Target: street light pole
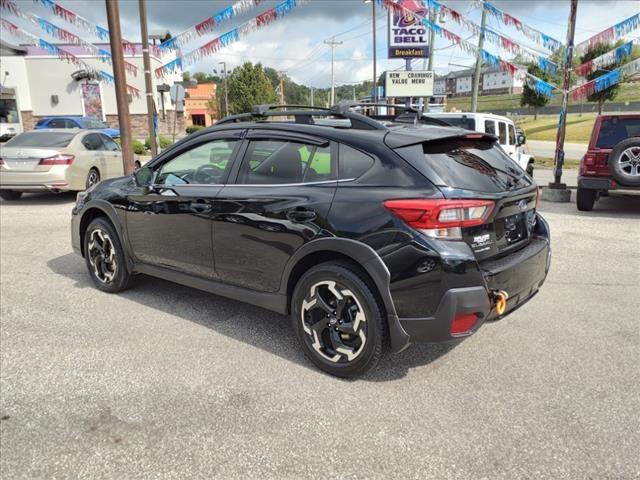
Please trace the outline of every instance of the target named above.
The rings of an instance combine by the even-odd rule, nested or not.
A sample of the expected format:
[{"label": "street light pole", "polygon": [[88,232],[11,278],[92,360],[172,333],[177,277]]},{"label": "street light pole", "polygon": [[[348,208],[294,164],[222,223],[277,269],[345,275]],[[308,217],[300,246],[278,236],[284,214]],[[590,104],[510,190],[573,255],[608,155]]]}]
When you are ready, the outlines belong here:
[{"label": "street light pole", "polygon": [[478,49],[473,80],[473,85],[471,109],[472,113],[477,111],[478,95],[482,64],[482,57],[481,53],[483,49],[485,36],[484,30],[486,26],[486,20],[487,11],[482,4],[481,28],[479,35]]},{"label": "street light pole", "polygon": [[142,47],[145,81],[145,90],[147,109],[148,125],[152,157],[155,158],[158,152],[156,137],[154,116],[155,112],[155,104],[153,96],[153,88],[151,74],[151,70],[149,50],[149,42],[147,26],[146,0],[139,0],[139,9],[141,30],[142,42]]},{"label": "street light pole", "polygon": [[120,25],[118,0],[105,0],[110,40],[110,45],[114,75],[114,79],[120,134],[122,153],[124,173],[129,176],[135,170],[133,157],[131,129],[128,104],[128,94],[125,73],[121,31]]},{"label": "street light pole", "polygon": [[335,86],[334,67],[335,47],[342,44],[344,42],[340,41],[339,42],[335,41],[335,37],[330,41],[325,40],[324,43],[331,46],[331,93],[330,104],[333,105],[335,104]]},{"label": "street light pole", "polygon": [[219,62],[223,67],[224,90],[225,106],[225,116],[229,116],[228,102],[228,98],[227,77],[227,73],[226,62]]}]

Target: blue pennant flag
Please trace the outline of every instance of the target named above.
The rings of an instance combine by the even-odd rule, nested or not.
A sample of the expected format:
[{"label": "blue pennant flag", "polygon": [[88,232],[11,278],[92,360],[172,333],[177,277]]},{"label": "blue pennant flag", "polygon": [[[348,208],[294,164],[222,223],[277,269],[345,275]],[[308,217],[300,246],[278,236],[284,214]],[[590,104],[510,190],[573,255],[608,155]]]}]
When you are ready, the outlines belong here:
[{"label": "blue pennant flag", "polygon": [[594,91],[597,93],[606,89],[620,82],[620,72],[618,68],[601,76],[595,79]]}]

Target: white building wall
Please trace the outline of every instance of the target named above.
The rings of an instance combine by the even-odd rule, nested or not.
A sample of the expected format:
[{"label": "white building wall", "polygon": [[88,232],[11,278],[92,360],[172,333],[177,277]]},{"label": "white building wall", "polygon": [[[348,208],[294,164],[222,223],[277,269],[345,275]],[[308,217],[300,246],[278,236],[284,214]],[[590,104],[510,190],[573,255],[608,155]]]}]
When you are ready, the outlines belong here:
[{"label": "white building wall", "polygon": [[472,90],[472,76],[466,76],[462,77],[456,78],[456,89],[455,93],[460,93],[471,92]]},{"label": "white building wall", "polygon": [[505,72],[492,72],[490,73],[485,73],[482,77],[482,89],[484,90],[499,89],[510,88],[514,86],[514,79],[509,73]]},{"label": "white building wall", "polygon": [[0,58],[0,83],[5,87],[15,89],[17,105],[19,111],[25,110],[27,111],[32,109],[31,97],[28,85],[28,75],[26,66],[25,57],[21,56],[4,56]]}]

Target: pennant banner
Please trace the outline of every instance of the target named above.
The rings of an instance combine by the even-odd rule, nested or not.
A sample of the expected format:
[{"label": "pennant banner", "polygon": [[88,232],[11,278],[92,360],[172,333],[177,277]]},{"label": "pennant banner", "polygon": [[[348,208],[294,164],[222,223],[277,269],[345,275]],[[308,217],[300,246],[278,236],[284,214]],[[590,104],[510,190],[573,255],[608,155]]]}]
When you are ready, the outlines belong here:
[{"label": "pennant banner", "polygon": [[575,69],[576,74],[582,77],[584,77],[595,71],[603,69],[605,67],[621,62],[626,57],[630,56],[632,52],[634,41],[630,41],[602,55],[582,64]]},{"label": "pennant banner", "polygon": [[[75,44],[80,46],[89,54],[97,57],[102,61],[111,65],[112,61],[110,53],[99,49],[94,45],[85,41],[78,36],[36,15],[21,9],[11,0],[0,0],[0,8],[4,9],[16,16],[31,22],[49,35],[67,43]],[[130,62],[124,61],[126,72],[136,77],[139,69]]]},{"label": "pennant banner", "polygon": [[578,101],[594,94],[602,91],[620,82],[635,76],[640,75],[640,59],[636,59],[622,66],[573,89],[569,91],[572,101]]},{"label": "pennant banner", "polygon": [[529,78],[532,86],[539,93],[546,95],[550,95],[553,90],[558,88],[552,85],[505,60],[484,50],[479,51],[476,45],[472,44],[453,33],[408,9],[404,8],[401,4],[402,0],[378,0],[380,4],[386,8],[397,12],[401,14],[409,13],[419,20],[423,25],[432,30],[437,35],[445,38],[454,43],[465,52],[475,56],[480,55],[484,62],[493,66],[498,66],[501,70],[509,72],[517,78],[524,79]]},{"label": "pennant banner", "polygon": [[614,42],[640,27],[640,12],[610,27],[580,43],[575,48],[576,52],[583,53],[593,47],[600,44]]},{"label": "pennant banner", "polygon": [[173,73],[181,71],[186,67],[200,60],[204,57],[209,56],[218,51],[218,50],[231,44],[248,34],[283,17],[289,13],[297,6],[308,0],[285,0],[274,7],[253,18],[234,29],[206,43],[200,47],[156,69],[154,74],[158,78]]},{"label": "pennant banner", "polygon": [[[63,7],[53,0],[33,0],[34,2],[42,5],[47,8],[55,15],[68,23],[76,26],[85,31],[95,35],[102,41],[109,41],[109,31],[74,12],[68,9]],[[131,55],[136,54],[136,47],[134,43],[124,39],[122,41],[123,51]],[[149,45],[150,49],[155,56],[159,58],[161,54],[159,46],[155,45]],[[6,2],[14,3],[9,0],[0,0],[2,3]]]},{"label": "pennant banner", "polygon": [[479,0],[480,6],[487,10],[487,12],[497,19],[500,22],[508,26],[513,26],[524,35],[531,40],[549,50],[554,52],[558,50],[563,46],[562,42],[555,39],[534,28],[530,27],[511,15],[494,6],[486,1]]},{"label": "pennant banner", "polygon": [[202,21],[159,45],[160,51],[165,52],[175,50],[196,38],[213,31],[214,27],[218,26],[225,21],[247,11],[260,4],[262,0],[240,0]]},{"label": "pennant banner", "polygon": [[[72,53],[58,46],[36,36],[31,34],[23,29],[21,29],[14,24],[0,17],[0,27],[9,33],[18,37],[26,43],[37,46],[52,55],[56,56],[61,60],[66,61],[86,70],[97,78],[106,79],[105,75],[113,79],[111,75],[101,71],[99,72],[84,61]],[[132,86],[127,85],[128,92],[136,97],[140,97],[140,90]]]}]

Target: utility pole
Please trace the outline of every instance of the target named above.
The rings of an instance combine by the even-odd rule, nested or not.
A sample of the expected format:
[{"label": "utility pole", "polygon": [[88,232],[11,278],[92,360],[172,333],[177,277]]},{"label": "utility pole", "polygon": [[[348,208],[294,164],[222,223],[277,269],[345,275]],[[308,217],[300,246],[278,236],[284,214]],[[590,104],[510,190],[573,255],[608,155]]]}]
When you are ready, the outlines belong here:
[{"label": "utility pole", "polygon": [[482,65],[482,58],[481,51],[483,50],[485,34],[484,32],[486,25],[486,21],[487,11],[482,4],[481,28],[479,34],[478,51],[476,61],[475,70],[473,78],[473,86],[472,97],[471,112],[477,112],[478,95],[480,80]]},{"label": "utility pole", "polygon": [[284,74],[287,72],[280,70],[282,71],[278,71],[279,79],[280,100],[280,104],[283,105],[285,104],[284,93]]},{"label": "utility pole", "polygon": [[[406,71],[411,71],[412,69],[412,60],[411,58],[407,58],[406,60],[405,58],[405,67]],[[406,106],[407,108],[411,108],[412,98],[410,97],[409,96],[406,100]]]},{"label": "utility pole", "polygon": [[142,48],[144,69],[148,125],[151,149],[152,157],[155,158],[158,153],[158,149],[157,145],[154,116],[155,112],[155,104],[153,96],[153,87],[152,82],[149,49],[149,42],[147,26],[146,0],[139,0],[139,10],[142,41]]},{"label": "utility pole", "polygon": [[371,1],[372,7],[373,33],[373,46],[372,50],[373,56],[373,93],[372,97],[373,99],[373,103],[377,103],[378,99],[377,82],[377,58],[376,25],[376,0]]},{"label": "utility pole", "polygon": [[353,95],[353,100],[355,103],[356,99],[356,89],[355,85],[352,85]]},{"label": "utility pole", "polygon": [[[427,69],[429,71],[433,71],[433,63],[435,48],[434,49],[435,37],[435,29],[430,29],[429,40],[429,53]],[[429,10],[429,15],[431,23],[436,23],[437,19],[437,14],[434,8],[430,7]],[[429,97],[427,97],[426,101],[423,106],[423,111],[428,112],[429,110]],[[435,82],[435,75],[434,80]]]},{"label": "utility pole", "polygon": [[227,73],[226,62],[219,62],[219,64],[223,66],[223,76],[224,88],[225,110],[225,117],[229,115],[228,102],[228,95],[227,80],[228,76]]},{"label": "utility pole", "polygon": [[332,37],[332,40],[330,41],[325,40],[324,43],[331,46],[331,89],[330,104],[333,105],[335,104],[335,86],[334,67],[335,51],[335,47],[342,44],[342,41],[335,41],[335,37]]},{"label": "utility pole", "polygon": [[564,145],[566,129],[566,118],[570,85],[574,45],[575,27],[577,11],[577,0],[571,0],[567,34],[564,68],[563,95],[556,139],[554,178],[554,182],[549,184],[549,188],[543,190],[543,198],[546,200],[560,202],[569,202],[571,197],[571,192],[566,188],[566,184],[561,183],[562,169],[564,161]]},{"label": "utility pole", "polygon": [[124,65],[124,59],[119,14],[119,9],[118,0],[105,0],[108,23],[114,78],[117,107],[123,160],[124,173],[127,175],[133,174],[135,168],[134,165],[130,121],[128,103],[128,95]]},{"label": "utility pole", "polygon": [[310,88],[310,102],[311,106],[314,106],[314,88],[312,85]]}]

